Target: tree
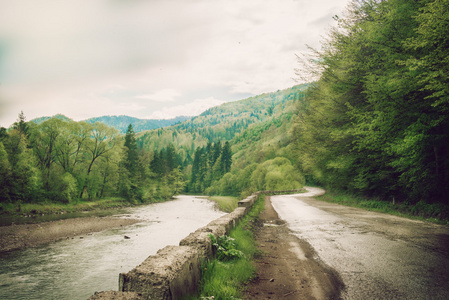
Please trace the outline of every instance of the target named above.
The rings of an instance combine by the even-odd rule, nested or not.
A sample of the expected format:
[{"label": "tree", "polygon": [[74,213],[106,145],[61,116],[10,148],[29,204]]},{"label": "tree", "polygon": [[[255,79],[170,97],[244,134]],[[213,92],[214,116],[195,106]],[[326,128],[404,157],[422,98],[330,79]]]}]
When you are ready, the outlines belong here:
[{"label": "tree", "polygon": [[223,175],[231,170],[232,160],[232,153],[230,147],[230,145],[228,141],[226,141],[224,146],[223,147],[221,157],[222,155],[222,167]]},{"label": "tree", "polygon": [[125,141],[124,145],[126,148],[126,156],[125,165],[129,172],[130,172],[131,176],[134,176],[137,170],[138,164],[138,152],[135,134],[133,128],[132,124],[129,124],[125,137]]},{"label": "tree", "polygon": [[37,163],[34,155],[28,144],[28,140],[24,134],[19,129],[15,129],[10,132],[6,149],[8,154],[9,162],[11,167],[10,194],[11,200],[15,202],[18,201],[35,202],[40,200],[40,194],[42,185],[41,180],[41,175],[37,167]]},{"label": "tree", "polygon": [[84,197],[83,196],[84,192],[88,192],[88,184],[90,179],[89,176],[96,161],[99,159],[105,158],[110,152],[116,146],[118,142],[118,137],[119,133],[116,129],[108,127],[107,125],[98,122],[92,125],[91,124],[90,134],[91,138],[85,142],[85,154],[87,158],[86,163],[85,177],[82,181],[82,189],[80,193],[80,198]]},{"label": "tree", "polygon": [[325,185],[377,197],[392,197],[413,200],[443,198],[448,191],[437,187],[447,186],[449,168],[448,160],[444,154],[448,151],[447,82],[447,37],[448,29],[447,0],[425,1],[409,1],[401,0],[373,1],[353,1],[344,18],[338,18],[338,27],[332,30],[321,51],[315,50],[316,57],[312,60],[317,70],[321,70],[321,77],[311,85],[306,98],[301,104],[300,114],[294,131],[301,169]]},{"label": "tree", "polygon": [[24,114],[22,110],[21,112],[18,116],[18,117],[17,121],[12,125],[13,129],[17,129],[18,130],[26,136],[28,136],[29,125],[27,124],[25,115]]},{"label": "tree", "polygon": [[10,201],[11,179],[11,172],[12,172],[7,153],[4,146],[2,142],[0,140],[0,202],[8,202]]},{"label": "tree", "polygon": [[42,173],[44,176],[43,180],[46,191],[50,193],[50,178],[53,165],[56,161],[57,153],[57,145],[60,134],[59,128],[63,126],[62,125],[63,121],[53,118],[41,123],[33,133],[31,140],[34,147],[34,152],[38,160],[38,163]]}]

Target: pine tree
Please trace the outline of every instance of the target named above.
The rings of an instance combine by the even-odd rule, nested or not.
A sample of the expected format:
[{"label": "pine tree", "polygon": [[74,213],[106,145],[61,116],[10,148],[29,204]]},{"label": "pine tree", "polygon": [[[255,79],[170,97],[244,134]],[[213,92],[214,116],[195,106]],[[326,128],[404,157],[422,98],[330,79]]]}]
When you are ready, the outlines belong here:
[{"label": "pine tree", "polygon": [[138,161],[138,151],[135,134],[132,124],[129,124],[125,137],[125,141],[124,145],[126,148],[126,157],[125,166],[133,177],[136,174]]},{"label": "pine tree", "polygon": [[222,154],[222,167],[223,175],[231,170],[232,160],[232,153],[230,147],[230,145],[228,141],[226,141],[224,147],[223,145]]}]

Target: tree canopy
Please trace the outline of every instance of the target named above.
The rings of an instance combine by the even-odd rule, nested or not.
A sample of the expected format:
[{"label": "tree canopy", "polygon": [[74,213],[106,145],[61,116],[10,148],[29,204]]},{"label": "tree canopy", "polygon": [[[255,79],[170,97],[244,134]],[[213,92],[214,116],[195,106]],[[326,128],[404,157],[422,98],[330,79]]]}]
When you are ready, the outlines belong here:
[{"label": "tree canopy", "polygon": [[338,26],[332,30],[322,49],[315,51],[315,57],[311,62],[322,71],[321,77],[312,86],[300,114],[300,120],[295,127],[297,144],[301,168],[310,177],[328,186],[359,192],[370,196],[385,197],[397,197],[414,201],[422,199],[444,200],[449,190],[449,160],[446,154],[449,148],[448,79],[448,50],[449,17],[447,0],[425,1],[413,1],[399,0],[371,1],[353,1],[344,18],[338,18]]}]

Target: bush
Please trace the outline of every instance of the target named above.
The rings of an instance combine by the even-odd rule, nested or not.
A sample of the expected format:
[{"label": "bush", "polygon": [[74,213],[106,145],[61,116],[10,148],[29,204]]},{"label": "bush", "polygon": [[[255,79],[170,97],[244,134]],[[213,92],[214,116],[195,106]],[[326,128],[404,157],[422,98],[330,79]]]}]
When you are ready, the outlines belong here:
[{"label": "bush", "polygon": [[220,261],[229,261],[235,259],[244,257],[243,252],[239,250],[236,249],[236,244],[235,239],[225,235],[215,238],[214,234],[210,234],[207,236],[209,236],[212,242],[212,244],[216,252],[216,258]]}]

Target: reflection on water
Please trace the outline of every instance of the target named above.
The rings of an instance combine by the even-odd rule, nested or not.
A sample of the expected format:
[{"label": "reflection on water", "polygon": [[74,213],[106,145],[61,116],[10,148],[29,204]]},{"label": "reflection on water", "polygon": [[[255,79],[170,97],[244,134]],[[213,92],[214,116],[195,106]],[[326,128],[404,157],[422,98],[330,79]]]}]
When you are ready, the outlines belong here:
[{"label": "reflection on water", "polygon": [[[175,201],[153,204],[143,207],[129,209],[124,217],[140,218],[144,222],[123,228],[109,230],[73,239],[61,241],[44,246],[11,252],[0,256],[0,299],[86,299],[96,291],[111,290],[118,290],[118,273],[127,272],[137,266],[146,258],[167,245],[178,245],[179,241],[198,228],[224,214],[214,209],[214,204],[206,200],[189,196],[179,196]],[[125,240],[124,235],[131,238]]]}]

